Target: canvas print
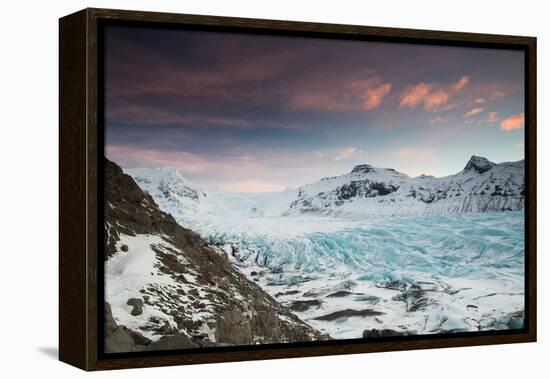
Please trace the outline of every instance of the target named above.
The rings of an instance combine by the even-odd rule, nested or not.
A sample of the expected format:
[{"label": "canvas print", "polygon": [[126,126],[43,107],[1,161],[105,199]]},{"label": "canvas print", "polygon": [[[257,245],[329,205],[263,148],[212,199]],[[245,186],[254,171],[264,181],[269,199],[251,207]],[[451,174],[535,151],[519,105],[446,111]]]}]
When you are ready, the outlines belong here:
[{"label": "canvas print", "polygon": [[106,25],[104,33],[104,281],[104,349],[106,353],[279,344],[360,339],[367,342],[390,338],[523,329],[525,313],[525,243],[524,52],[517,50],[396,43],[277,35]]}]

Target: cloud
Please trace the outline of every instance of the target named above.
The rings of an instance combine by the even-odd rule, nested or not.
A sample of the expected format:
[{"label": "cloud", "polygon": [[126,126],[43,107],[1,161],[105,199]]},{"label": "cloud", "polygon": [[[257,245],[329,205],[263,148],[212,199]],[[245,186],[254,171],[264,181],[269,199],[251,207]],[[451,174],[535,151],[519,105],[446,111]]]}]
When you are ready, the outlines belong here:
[{"label": "cloud", "polygon": [[371,110],[380,106],[384,98],[388,95],[392,88],[392,84],[384,81],[381,77],[375,76],[365,79],[341,81],[333,81],[327,80],[320,82],[316,80],[311,83],[310,82],[300,83],[300,86],[294,89],[288,90],[290,107],[294,109],[304,110],[334,111],[339,112],[344,111]]},{"label": "cloud", "polygon": [[478,98],[473,101],[477,104],[481,104],[485,102],[486,101],[482,98]]},{"label": "cloud", "polygon": [[465,113],[464,117],[471,117],[478,114],[483,112],[484,110],[483,106],[478,108],[475,108]]},{"label": "cloud", "polygon": [[424,100],[425,108],[432,111],[437,110],[444,104],[449,100],[449,93],[446,92],[442,90],[429,94]]},{"label": "cloud", "polygon": [[470,81],[469,77],[465,75],[459,81],[453,85],[451,89],[453,93],[456,93],[462,90]]},{"label": "cloud", "polygon": [[498,112],[488,112],[488,116],[487,121],[490,123],[495,123],[499,121],[498,114]]},{"label": "cloud", "polygon": [[384,83],[377,87],[371,89],[367,89],[365,96],[364,105],[366,110],[377,108],[381,103],[383,99],[390,91],[393,86],[389,83]]},{"label": "cloud", "polygon": [[397,150],[396,154],[398,157],[410,159],[424,159],[430,157],[432,157],[434,153],[433,149],[421,147],[412,146],[410,147],[404,147]]},{"label": "cloud", "polygon": [[445,122],[445,118],[438,116],[435,117],[429,120],[429,124],[432,125],[437,125],[441,124]]},{"label": "cloud", "polygon": [[503,97],[507,94],[506,93],[501,91],[495,91],[491,93],[490,98],[491,100],[495,100]]},{"label": "cloud", "polygon": [[414,86],[407,88],[401,96],[400,101],[400,107],[406,106],[411,108],[416,106],[422,103],[431,90],[431,85],[423,82]]},{"label": "cloud", "polygon": [[351,158],[362,154],[363,152],[362,150],[355,147],[348,147],[339,151],[335,157],[333,159],[336,161],[338,161]]},{"label": "cloud", "polygon": [[519,129],[523,129],[524,127],[524,113],[520,113],[520,114],[513,115],[507,118],[501,122],[500,126],[501,130],[505,131],[509,131]]},{"label": "cloud", "polygon": [[405,90],[400,97],[400,108],[405,107],[414,108],[422,104],[426,110],[433,112],[451,109],[443,107],[450,99],[454,95],[461,91],[468,84],[470,80],[468,76],[463,76],[459,81],[449,87],[445,87],[436,82],[428,83],[422,82],[407,88]]}]

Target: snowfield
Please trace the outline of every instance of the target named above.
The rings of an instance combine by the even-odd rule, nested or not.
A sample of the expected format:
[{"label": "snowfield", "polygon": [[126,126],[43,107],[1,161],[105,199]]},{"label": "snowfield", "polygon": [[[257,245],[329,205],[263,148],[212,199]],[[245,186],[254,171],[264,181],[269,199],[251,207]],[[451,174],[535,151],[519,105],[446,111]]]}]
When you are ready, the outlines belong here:
[{"label": "snowfield", "polygon": [[365,165],[358,166],[350,173],[279,193],[241,194],[206,191],[198,188],[173,169],[134,169],[126,170],[143,190],[151,194],[162,210],[171,213],[180,224],[200,234],[202,238],[226,251],[236,266],[277,300],[288,307],[304,321],[335,338],[360,338],[364,330],[385,329],[418,334],[520,328],[523,322],[524,296],[524,261],[523,162],[495,164],[479,157],[473,157],[462,172],[445,178],[422,177],[412,178],[391,169],[380,169]]}]

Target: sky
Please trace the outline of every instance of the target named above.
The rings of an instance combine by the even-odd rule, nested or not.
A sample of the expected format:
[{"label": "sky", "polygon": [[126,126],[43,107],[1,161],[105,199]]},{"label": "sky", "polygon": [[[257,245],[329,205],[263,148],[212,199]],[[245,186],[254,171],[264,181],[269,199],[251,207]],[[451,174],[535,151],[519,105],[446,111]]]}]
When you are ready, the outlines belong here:
[{"label": "sky", "polygon": [[278,191],[316,181],[323,177],[348,173],[357,163],[392,168],[412,176],[423,174],[445,176],[461,171],[472,154],[483,156],[496,163],[524,159],[524,57],[522,51],[438,46],[182,30],[154,29],[125,26],[107,26],[105,34],[105,132],[106,155],[124,168],[169,166],[177,168],[189,179],[206,189],[236,192],[261,192]]}]

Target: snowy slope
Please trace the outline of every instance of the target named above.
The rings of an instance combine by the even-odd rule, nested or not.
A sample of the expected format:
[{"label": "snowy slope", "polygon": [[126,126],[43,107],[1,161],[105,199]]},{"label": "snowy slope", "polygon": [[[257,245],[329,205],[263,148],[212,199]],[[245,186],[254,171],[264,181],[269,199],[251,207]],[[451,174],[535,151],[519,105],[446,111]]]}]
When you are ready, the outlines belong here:
[{"label": "snowy slope", "polygon": [[[141,190],[131,177],[125,174],[115,163],[105,160],[105,283],[106,319],[105,338],[107,351],[157,350],[207,346],[304,341],[326,338],[274,300],[256,284],[236,269],[221,248],[210,245],[197,234],[178,225],[171,215],[160,210],[152,197]],[[179,195],[185,194],[199,200],[198,192],[174,186],[181,178],[169,175],[174,181],[163,182],[164,186],[172,185],[171,190],[182,190]]]},{"label": "snowy slope", "polygon": [[180,207],[170,199],[184,187],[200,192],[179,174],[168,176],[182,178],[181,183],[168,195],[157,189],[163,179],[136,180],[145,191],[151,193],[162,209],[175,215],[177,221],[226,251],[232,262],[249,278],[311,325],[335,338],[358,338],[365,329],[388,328],[405,333],[432,333],[500,329],[520,327],[523,319],[523,200],[523,161],[497,164],[473,156],[461,172],[444,178],[425,176],[411,178],[394,170],[361,165],[345,175],[323,179],[318,182],[280,193],[244,194],[202,191],[205,196],[182,199],[182,203],[194,202],[192,206]]},{"label": "snowy slope", "polygon": [[410,177],[391,168],[378,168],[366,164],[357,166],[349,173],[334,177],[328,177],[296,189],[272,193],[228,193],[203,190],[188,180],[174,168],[135,168],[126,170],[136,181],[141,188],[150,194],[164,211],[169,212],[179,221],[189,226],[210,218],[224,219],[229,224],[229,219],[244,218],[290,216],[309,214],[324,216],[382,215],[387,216],[435,214],[439,215],[472,212],[516,211],[524,209],[524,161],[495,164],[482,157],[473,156],[460,173],[440,178],[423,175],[416,177]]},{"label": "snowy slope", "polygon": [[317,182],[300,187],[298,197],[291,205],[287,214],[313,213],[324,214],[398,215],[445,214],[472,212],[515,211],[524,209],[524,161],[495,164],[482,157],[473,156],[462,171],[456,174],[440,178],[424,175],[412,178],[389,168],[378,168],[367,165],[356,166],[350,173],[335,177],[324,178]]}]

